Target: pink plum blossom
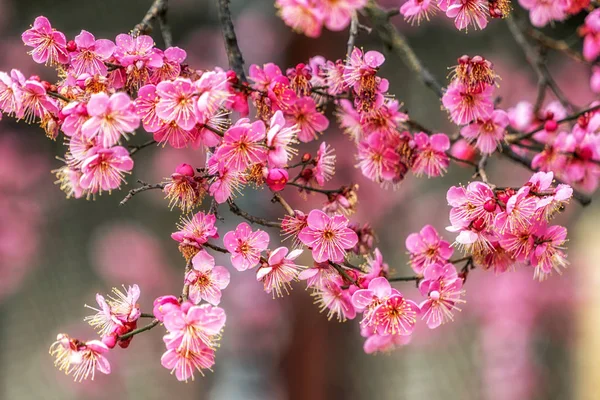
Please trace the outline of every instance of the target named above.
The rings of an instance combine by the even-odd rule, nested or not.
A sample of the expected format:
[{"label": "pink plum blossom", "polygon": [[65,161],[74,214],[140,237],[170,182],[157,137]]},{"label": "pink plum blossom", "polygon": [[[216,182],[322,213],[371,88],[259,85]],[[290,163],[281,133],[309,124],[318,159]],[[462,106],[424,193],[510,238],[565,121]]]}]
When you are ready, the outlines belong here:
[{"label": "pink plum blossom", "polygon": [[223,240],[225,247],[231,254],[231,261],[233,266],[239,271],[243,271],[256,266],[260,261],[262,251],[267,249],[269,242],[269,236],[266,232],[259,230],[253,232],[251,226],[244,222],[238,225],[236,229],[225,234]]}]

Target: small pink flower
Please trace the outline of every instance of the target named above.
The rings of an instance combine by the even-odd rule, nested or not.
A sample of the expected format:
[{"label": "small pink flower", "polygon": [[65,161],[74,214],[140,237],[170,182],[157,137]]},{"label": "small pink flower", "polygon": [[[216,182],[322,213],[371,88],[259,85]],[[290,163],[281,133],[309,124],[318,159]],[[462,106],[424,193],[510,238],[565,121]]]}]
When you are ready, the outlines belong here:
[{"label": "small pink flower", "polygon": [[294,247],[300,246],[298,235],[303,228],[307,226],[307,221],[306,223],[307,216],[302,212],[298,210],[294,210],[294,215],[287,215],[283,218],[282,223],[281,230],[285,240],[292,238],[292,242],[294,243]]},{"label": "small pink flower", "polygon": [[219,266],[215,266],[215,261],[213,257],[203,249],[192,258],[193,268],[186,273],[185,277],[185,281],[189,286],[189,297],[192,302],[196,304],[203,300],[215,306],[219,304],[221,297],[221,291],[229,285],[230,277],[229,271],[225,267]]},{"label": "small pink flower", "polygon": [[81,382],[88,378],[94,379],[96,370],[108,375],[111,371],[111,367],[104,354],[108,352],[108,347],[100,341],[94,340],[83,342],[76,339],[71,339],[67,334],[59,334],[56,341],[50,346],[50,354],[56,358],[55,363],[59,370],[64,371],[68,376],[72,374],[75,381]]},{"label": "small pink flower", "polygon": [[507,230],[514,231],[523,228],[525,228],[533,223],[533,219],[537,206],[538,199],[534,196],[530,196],[530,187],[522,187],[516,194],[510,197],[506,203],[506,210],[496,215],[495,224],[501,233]]},{"label": "small pink flower", "polygon": [[414,134],[414,141],[416,145],[416,154],[411,168],[418,177],[424,173],[429,177],[441,176],[446,171],[449,164],[449,159],[446,153],[450,148],[450,141],[447,135],[439,133],[429,136],[422,132]]},{"label": "small pink flower", "polygon": [[115,49],[115,45],[112,41],[104,39],[96,40],[92,34],[82,29],[80,34],[75,37],[75,42],[78,48],[71,53],[71,67],[75,76],[78,76],[86,73],[92,76],[98,74],[106,77],[108,69],[104,63],[110,59]]},{"label": "small pink flower", "polygon": [[330,180],[333,176],[335,172],[335,163],[336,161],[335,150],[324,142],[322,142],[315,158],[315,162],[316,164],[313,170],[315,179],[316,179],[318,184],[322,186],[324,185],[326,181]]},{"label": "small pink flower", "polygon": [[127,87],[136,89],[150,81],[150,70],[162,67],[163,63],[162,55],[154,47],[154,41],[149,35],[141,35],[134,37],[128,34],[119,34],[116,38],[116,45],[113,56],[122,66],[126,68],[127,76]]},{"label": "small pink flower", "polygon": [[207,242],[211,238],[219,238],[218,230],[215,225],[216,221],[216,216],[213,214],[206,214],[203,212],[198,212],[191,218],[182,217],[181,222],[178,226],[179,230],[171,235],[172,239],[173,239],[180,243],[180,246],[191,246],[201,250],[203,244]]},{"label": "small pink flower", "polygon": [[275,169],[269,169],[265,177],[265,182],[270,189],[274,192],[280,191],[284,189],[289,179],[289,175],[286,169],[273,168]]},{"label": "small pink flower", "polygon": [[140,118],[144,129],[150,133],[155,132],[161,128],[164,124],[158,116],[156,110],[156,108],[161,99],[157,94],[155,85],[145,85],[138,90],[138,96],[134,102],[136,112]]},{"label": "small pink flower", "polygon": [[27,80],[20,89],[20,108],[17,113],[17,118],[23,118],[28,123],[32,123],[36,118],[43,119],[48,113],[55,114],[59,111],[54,101],[47,95],[46,90],[40,82],[33,80]]},{"label": "small pink flower", "polygon": [[174,309],[164,316],[164,325],[169,333],[163,337],[168,349],[178,348],[178,350],[197,351],[205,347],[213,349],[216,347],[220,338],[220,334],[226,322],[226,316],[225,311],[221,308],[212,306],[208,304],[194,305],[189,302],[184,302],[179,309]]},{"label": "small pink flower", "polygon": [[531,253],[531,263],[535,268],[534,277],[541,281],[547,278],[553,270],[561,274],[561,268],[565,268],[568,264],[565,253],[562,250],[567,239],[567,229],[561,226],[551,226],[541,225],[535,232],[537,239],[536,244]]},{"label": "small pink flower", "polygon": [[429,16],[435,13],[436,9],[434,0],[407,0],[400,8],[400,12],[404,17],[406,21],[412,24],[416,23],[420,24],[423,19],[429,20]]},{"label": "small pink flower", "polygon": [[252,64],[249,69],[249,79],[254,82],[252,85],[253,88],[263,92],[268,90],[275,79],[282,76],[281,69],[276,65],[272,63],[264,64],[262,68],[256,64]]},{"label": "small pink flower", "polygon": [[213,176],[211,184],[209,188],[209,194],[214,197],[215,201],[220,204],[226,202],[235,193],[240,191],[244,182],[240,172],[239,171],[235,171],[225,165],[224,161],[218,161],[216,157],[212,157],[209,163],[209,173]]},{"label": "small pink flower", "polygon": [[398,175],[398,170],[400,163],[400,157],[395,151],[391,143],[387,142],[385,136],[376,132],[370,135],[364,140],[359,143],[358,148],[358,164],[364,176],[376,182],[393,181]]},{"label": "small pink flower", "polygon": [[376,321],[372,319],[375,309],[389,298],[393,294],[400,293],[396,290],[391,288],[389,281],[384,277],[377,277],[369,282],[368,289],[360,289],[354,292],[352,296],[352,303],[357,312],[364,312],[363,318],[361,322],[361,326],[367,326],[372,327]]},{"label": "small pink flower", "polygon": [[16,70],[12,70],[16,73],[11,72],[11,76],[3,72],[0,72],[0,110],[9,115],[22,115],[22,98],[20,86],[20,83],[12,77],[17,77],[22,74]]},{"label": "small pink flower", "polygon": [[377,334],[369,335],[363,346],[363,348],[366,354],[371,354],[379,352],[390,352],[399,347],[407,345],[411,340],[412,336],[398,335],[390,335],[382,336]]},{"label": "small pink flower", "polygon": [[497,149],[504,138],[506,132],[506,128],[509,124],[509,119],[507,113],[502,110],[494,110],[488,119],[477,120],[462,128],[460,132],[463,137],[470,141],[476,141],[476,147],[480,150],[482,154],[491,154]]},{"label": "small pink flower", "polygon": [[194,380],[194,373],[196,369],[204,377],[203,369],[209,369],[214,365],[215,359],[215,354],[214,350],[206,346],[200,345],[192,350],[172,346],[161,356],[161,365],[174,373],[178,381],[183,381],[187,382],[189,379]]},{"label": "small pink flower", "polygon": [[262,251],[267,249],[269,242],[269,236],[266,232],[259,230],[252,232],[252,228],[244,222],[239,224],[235,230],[226,233],[223,239],[225,247],[231,254],[231,261],[233,266],[239,271],[243,271],[256,266],[260,261]]},{"label": "small pink flower", "polygon": [[302,142],[306,143],[318,138],[318,133],[325,131],[329,125],[328,119],[316,109],[316,102],[310,97],[303,97],[296,100],[289,110],[286,111],[287,120],[289,125],[296,126],[299,130],[298,134],[298,139]]},{"label": "small pink flower", "polygon": [[226,72],[219,69],[214,70],[216,71],[206,71],[201,76],[194,84],[198,98],[197,102],[198,118],[200,121],[203,117],[213,115],[219,111],[219,109],[225,105],[230,95],[228,90],[229,84],[229,79]]},{"label": "small pink flower", "polygon": [[421,229],[419,233],[411,233],[406,239],[406,247],[410,255],[410,263],[411,267],[417,274],[421,275],[426,268],[430,265],[438,263],[443,264],[453,255],[453,250],[449,243],[441,239],[434,227],[430,225],[426,225]]},{"label": "small pink flower", "polygon": [[411,335],[416,323],[416,318],[419,313],[419,306],[412,301],[406,299],[399,293],[393,294],[389,297],[381,304],[374,309],[372,318],[377,334],[382,335]]},{"label": "small pink flower", "polygon": [[358,241],[358,236],[352,229],[348,228],[348,219],[341,215],[329,216],[319,210],[312,210],[309,214],[307,220],[307,226],[299,233],[298,237],[304,244],[312,249],[312,254],[315,261],[320,262],[324,262],[328,260],[335,262],[343,261],[347,249],[353,248]]},{"label": "small pink flower", "polygon": [[164,81],[159,83],[156,87],[156,93],[160,99],[156,107],[156,115],[167,123],[176,122],[178,126],[185,130],[190,130],[195,126],[197,121],[195,111],[195,88],[190,80],[183,78],[178,78],[174,81]]},{"label": "small pink flower", "polygon": [[419,282],[419,289],[422,295],[428,298],[419,305],[422,315],[422,319],[426,321],[429,328],[434,329],[446,322],[453,320],[453,312],[461,309],[456,305],[465,302],[460,297],[465,293],[462,289],[462,279],[458,277],[457,271],[453,264],[447,264],[443,265],[441,264],[432,264],[425,269],[423,280]]},{"label": "small pink flower", "polygon": [[299,271],[302,267],[295,263],[295,259],[301,255],[302,251],[301,249],[292,250],[290,253],[287,247],[279,247],[271,252],[269,256],[266,264],[262,264],[257,271],[256,277],[258,281],[263,281],[265,293],[273,293],[273,296],[282,297],[284,291],[289,294],[288,288],[291,288],[290,282],[296,279]]},{"label": "small pink flower", "polygon": [[67,64],[69,61],[69,56],[66,47],[66,39],[64,34],[52,28],[49,21],[46,17],[40,16],[35,19],[33,27],[22,34],[22,39],[26,46],[35,48],[29,52],[35,62],[41,64],[43,63],[51,65],[60,64]]},{"label": "small pink flower", "polygon": [[296,135],[300,130],[295,126],[286,126],[286,122],[283,113],[279,110],[274,113],[274,114],[270,121],[270,127],[266,135],[266,143],[268,150],[267,159],[271,168],[282,168],[286,166],[288,161],[292,156],[293,154],[297,154],[297,150],[291,147],[293,144],[297,143]]},{"label": "small pink flower", "polygon": [[[186,51],[177,47],[171,47],[162,52],[163,63],[161,67],[153,69],[149,80],[154,84],[157,84],[162,81],[173,80],[179,76],[181,71],[181,64],[187,56]],[[161,54],[159,49],[154,50],[160,54]]]},{"label": "small pink flower", "polygon": [[132,102],[128,95],[122,92],[118,92],[110,96],[110,97],[104,92],[93,94],[87,104],[87,111],[90,117],[81,127],[82,133],[88,138],[92,138],[98,136],[103,146],[107,148],[114,145],[119,142],[121,136],[127,137],[127,133],[133,132],[139,127],[140,119],[136,113]]},{"label": "small pink flower", "polygon": [[532,24],[536,27],[542,27],[551,22],[564,20],[566,17],[565,8],[566,10],[566,3],[562,0],[546,1],[548,0],[519,0],[520,5],[527,10],[529,10],[530,19]]},{"label": "small pink flower", "polygon": [[161,322],[163,322],[165,316],[173,311],[180,311],[180,304],[178,299],[174,296],[170,295],[162,296],[155,299],[153,303],[153,316]]},{"label": "small pink flower", "polygon": [[329,29],[333,31],[340,31],[346,28],[349,24],[353,13],[362,8],[367,4],[367,0],[326,0],[322,2],[322,7],[324,18],[324,25]]},{"label": "small pink flower", "polygon": [[492,96],[495,87],[489,85],[479,91],[473,90],[468,88],[460,82],[452,82],[442,97],[443,106],[449,111],[451,120],[458,125],[464,125],[478,119],[485,119],[491,115],[494,107]]},{"label": "small pink flower", "polygon": [[314,38],[320,36],[324,17],[322,11],[314,5],[311,0],[276,0],[276,6],[279,10],[280,15],[284,22],[296,32],[305,34],[306,36]]},{"label": "small pink flower", "polygon": [[111,148],[107,149],[97,147],[90,151],[90,156],[83,163],[81,167],[82,174],[80,182],[82,187],[92,193],[107,191],[119,188],[122,182],[124,182],[123,173],[133,170],[133,160],[130,158],[128,150],[120,146],[116,146]]},{"label": "small pink flower", "polygon": [[162,144],[169,143],[169,145],[176,149],[184,148],[195,141],[194,133],[192,131],[182,128],[176,121],[172,121],[169,123],[162,123],[160,127],[152,133],[155,141]]},{"label": "small pink flower", "polygon": [[487,17],[489,14],[489,2],[486,0],[451,0],[450,3],[445,11],[447,16],[455,19],[455,27],[460,30],[469,28],[467,27],[472,24],[475,29],[483,29],[488,25]]},{"label": "small pink flower", "polygon": [[317,304],[322,312],[328,309],[328,319],[332,319],[336,315],[338,321],[342,322],[356,317],[356,311],[353,305],[350,292],[346,289],[342,289],[343,282],[340,276],[336,274],[334,274],[317,287],[313,295],[316,299],[315,304]]},{"label": "small pink flower", "polygon": [[263,142],[266,136],[264,123],[259,120],[251,124],[245,122],[237,123],[226,131],[221,145],[216,151],[215,156],[222,160],[228,168],[234,171],[243,172],[252,164],[266,162],[267,155],[266,148]]}]

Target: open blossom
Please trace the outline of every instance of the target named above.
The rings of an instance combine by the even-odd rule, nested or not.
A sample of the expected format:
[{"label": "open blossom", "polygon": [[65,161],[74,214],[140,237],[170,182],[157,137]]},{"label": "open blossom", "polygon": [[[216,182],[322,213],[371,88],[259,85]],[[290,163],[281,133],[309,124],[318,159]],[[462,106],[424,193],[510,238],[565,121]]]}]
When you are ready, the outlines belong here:
[{"label": "open blossom", "polygon": [[189,286],[189,298],[193,303],[198,304],[202,299],[215,306],[219,304],[221,297],[221,290],[225,289],[228,285],[230,280],[230,275],[228,270],[222,266],[215,266],[215,259],[207,252],[201,249],[192,259],[193,268],[186,273],[185,277],[185,281]]},{"label": "open blossom", "polygon": [[495,224],[501,233],[508,229],[512,231],[522,228],[526,228],[526,226],[531,224],[532,218],[536,213],[538,198],[530,195],[530,187],[526,186],[518,190],[518,192],[509,198],[507,202],[505,211],[499,213],[496,217]]},{"label": "open blossom", "polygon": [[421,275],[426,268],[430,265],[438,263],[443,264],[453,255],[453,250],[449,243],[441,239],[434,227],[430,225],[426,225],[421,229],[419,233],[411,233],[406,239],[406,247],[410,255],[410,263],[411,267],[417,274]]},{"label": "open blossom", "polygon": [[275,168],[282,168],[286,166],[289,159],[295,154],[297,154],[297,150],[292,147],[293,144],[297,143],[296,136],[299,131],[296,125],[290,126],[286,126],[286,122],[283,113],[279,110],[274,113],[274,114],[270,121],[270,127],[266,134],[267,158],[270,167]]},{"label": "open blossom", "polygon": [[276,0],[276,6],[278,7],[280,15],[284,22],[296,32],[303,33],[309,37],[315,38],[320,36],[324,17],[322,10],[314,6],[313,1],[309,0]]},{"label": "open blossom", "polygon": [[77,46],[76,50],[71,53],[71,67],[75,76],[79,76],[86,73],[92,76],[96,74],[106,76],[108,69],[104,62],[109,60],[115,49],[115,45],[112,41],[105,39],[95,39],[94,35],[82,29],[80,34],[75,37],[75,42]]},{"label": "open blossom", "polygon": [[175,173],[172,174],[170,180],[165,186],[163,190],[169,200],[169,205],[171,209],[177,205],[184,213],[192,210],[197,204],[201,203],[207,189],[205,183],[205,179],[200,177],[196,177],[193,167],[188,164],[182,163],[176,168]]},{"label": "open blossom", "polygon": [[453,122],[458,125],[464,125],[478,119],[485,119],[490,116],[494,108],[492,96],[494,88],[490,85],[485,86],[485,88],[476,90],[470,89],[460,82],[456,81],[449,85],[442,98],[443,105],[448,111]]},{"label": "open blossom", "polygon": [[239,271],[243,271],[256,266],[260,261],[262,251],[267,249],[269,242],[269,235],[260,229],[253,233],[251,226],[244,222],[239,224],[235,230],[226,233],[223,239],[225,247],[231,254],[231,261],[233,266]]},{"label": "open blossom", "polygon": [[22,39],[25,45],[35,48],[30,53],[33,59],[36,63],[53,65],[56,64],[67,64],[69,60],[69,56],[66,47],[66,39],[64,34],[52,28],[49,21],[46,17],[40,16],[35,19],[33,26],[22,34]]},{"label": "open blossom", "polygon": [[537,239],[535,246],[531,252],[530,261],[535,268],[534,277],[541,281],[545,279],[554,271],[561,273],[561,269],[566,267],[569,264],[563,251],[567,236],[567,229],[561,226],[549,226],[541,223],[534,233]]},{"label": "open blossom", "polygon": [[68,375],[73,375],[74,380],[80,382],[88,378],[94,379],[96,370],[108,375],[111,371],[111,367],[104,354],[108,352],[108,347],[100,341],[94,340],[83,342],[79,340],[70,338],[67,334],[59,334],[56,341],[50,346],[50,354],[56,358],[54,365],[58,367],[60,371],[64,371]]},{"label": "open blossom", "polygon": [[456,28],[460,30],[467,29],[471,24],[476,29],[483,29],[488,25],[487,17],[489,14],[489,5],[487,0],[449,0],[447,8],[443,9],[449,18],[454,18]]},{"label": "open blossom", "polygon": [[566,1],[562,0],[546,1],[548,0],[519,0],[520,5],[527,10],[529,10],[529,14],[531,22],[535,27],[542,27],[554,21],[561,21],[565,19],[567,15],[565,11],[566,7]]},{"label": "open blossom", "polygon": [[120,140],[121,136],[127,137],[126,133],[134,132],[139,127],[140,119],[136,113],[132,102],[128,95],[122,92],[118,92],[109,97],[106,93],[101,93],[93,94],[87,104],[87,113],[91,116],[81,127],[82,132],[88,139],[97,136],[100,138],[103,147],[107,148],[114,145]]},{"label": "open blossom", "polygon": [[209,173],[213,176],[209,189],[209,194],[214,197],[215,201],[220,204],[225,202],[236,193],[240,191],[243,184],[245,183],[239,171],[234,170],[230,167],[226,165],[224,161],[217,160],[219,157],[212,157],[208,164]]},{"label": "open blossom", "polygon": [[23,74],[14,69],[10,75],[4,72],[0,72],[0,110],[9,115],[22,115],[22,103],[20,85],[18,81],[13,78]]},{"label": "open blossom", "polygon": [[349,25],[353,13],[362,8],[367,4],[367,0],[326,0],[322,2],[324,18],[324,24],[329,30],[338,31],[345,29]]},{"label": "open blossom", "polygon": [[405,20],[412,24],[416,22],[418,25],[424,19],[429,20],[429,16],[435,13],[436,9],[435,0],[407,0],[400,8],[400,13],[404,16]]},{"label": "open blossom", "polygon": [[252,164],[264,162],[268,156],[263,142],[266,136],[265,127],[264,123],[260,120],[251,124],[246,122],[239,122],[226,131],[223,138],[223,142],[214,155],[219,158],[224,162],[226,166],[234,171],[242,172]]},{"label": "open blossom", "polygon": [[361,322],[361,326],[373,326],[376,321],[372,319],[375,309],[385,301],[393,294],[399,293],[398,291],[392,288],[388,280],[383,277],[377,277],[370,281],[367,289],[360,289],[354,292],[352,296],[352,303],[357,312],[363,312],[363,318]]},{"label": "open blossom", "polygon": [[113,55],[122,66],[126,67],[127,77],[127,87],[136,89],[150,81],[150,69],[156,69],[162,67],[163,63],[163,59],[160,53],[154,47],[154,41],[149,35],[141,35],[134,37],[128,34],[119,34],[115,39],[116,46]]},{"label": "open blossom", "polygon": [[446,153],[450,148],[450,141],[447,135],[439,133],[429,136],[422,132],[414,134],[414,141],[416,145],[416,154],[411,168],[418,177],[424,173],[430,177],[440,176],[446,171],[449,164],[449,160]]},{"label": "open blossom", "polygon": [[301,249],[292,250],[291,252],[285,247],[279,247],[270,253],[266,263],[262,264],[257,271],[257,280],[263,282],[265,292],[270,293],[279,297],[283,296],[283,291],[289,294],[290,282],[296,279],[299,271],[301,267],[295,263],[295,259],[301,255],[302,251]]},{"label": "open blossom", "polygon": [[379,335],[410,335],[414,329],[416,322],[416,318],[419,312],[419,306],[411,300],[407,300],[399,293],[395,293],[390,296],[373,310],[372,320],[376,331]]},{"label": "open blossom", "polygon": [[358,237],[356,233],[348,227],[348,222],[347,218],[341,215],[328,216],[323,212],[319,210],[312,210],[309,214],[307,220],[307,225],[298,235],[299,239],[307,246],[311,248],[314,260],[318,262],[330,261],[335,262],[343,261],[347,250],[353,248],[358,241]]},{"label": "open blossom", "polygon": [[329,125],[328,119],[316,109],[316,102],[310,97],[303,97],[296,100],[291,108],[286,111],[286,117],[288,121],[288,124],[297,126],[299,130],[297,136],[300,141],[306,143],[318,138],[318,133],[325,131]]},{"label": "open blossom", "polygon": [[323,186],[325,182],[332,178],[335,172],[335,165],[336,157],[334,153],[335,151],[332,147],[328,145],[324,142],[322,142],[315,158],[315,162],[316,164],[313,170],[315,179],[319,185]]},{"label": "open blossom", "polygon": [[156,48],[155,51],[162,56],[163,63],[161,67],[153,69],[150,78],[150,82],[157,84],[162,81],[172,80],[178,77],[181,72],[181,64],[187,56],[186,51],[178,47],[174,46],[168,48],[162,52]]},{"label": "open blossom", "polygon": [[356,311],[352,303],[351,295],[348,289],[343,289],[343,281],[338,274],[326,277],[329,279],[324,280],[321,285],[315,287],[316,291],[311,294],[316,299],[314,304],[317,304],[322,312],[328,309],[328,319],[332,319],[336,315],[337,320],[342,322],[356,317]]},{"label": "open blossom", "polygon": [[20,107],[17,113],[17,118],[23,118],[26,122],[31,123],[37,118],[42,119],[49,113],[56,114],[58,110],[56,105],[52,99],[48,96],[45,88],[40,82],[33,80],[28,80],[20,87]]},{"label": "open blossom", "polygon": [[462,289],[463,280],[458,275],[456,269],[453,264],[448,263],[444,265],[440,264],[433,264],[425,268],[424,277],[419,283],[419,290],[423,296],[428,298],[419,305],[421,311],[422,319],[426,321],[429,328],[434,329],[446,322],[453,320],[453,312],[461,309],[456,305],[465,302],[461,298],[464,292]]},{"label": "open blossom", "polygon": [[178,380],[183,381],[194,378],[195,370],[203,374],[203,369],[209,369],[214,363],[214,350],[220,337],[220,333],[226,323],[226,316],[223,309],[206,304],[195,306],[188,302],[184,302],[179,309],[172,309],[164,318],[164,324],[169,333],[163,337],[167,350],[161,358],[161,365],[175,373]]},{"label": "open blossom", "polygon": [[180,250],[188,259],[194,256],[199,249],[201,249],[203,244],[207,242],[211,238],[218,238],[217,227],[215,226],[216,220],[216,216],[213,214],[206,214],[203,212],[198,212],[192,218],[183,217],[180,224],[178,226],[179,230],[171,235],[173,239],[180,243]]},{"label": "open blossom", "polygon": [[90,156],[82,163],[81,168],[82,174],[80,182],[82,187],[92,193],[106,191],[110,191],[119,187],[124,180],[123,174],[132,170],[134,164],[126,148],[118,146],[107,149],[96,147],[90,151]]},{"label": "open blossom", "polygon": [[364,176],[376,182],[392,181],[397,177],[398,169],[400,162],[400,157],[387,142],[385,136],[379,133],[373,133],[364,140],[359,143],[358,150],[358,164]]},{"label": "open blossom", "polygon": [[145,85],[138,90],[138,97],[134,100],[135,109],[142,122],[143,127],[146,131],[151,133],[156,131],[161,128],[164,124],[157,114],[156,108],[161,99],[157,94],[155,85]]},{"label": "open blossom", "polygon": [[178,78],[173,81],[162,81],[156,87],[156,93],[160,99],[156,107],[156,115],[167,123],[174,121],[184,130],[191,130],[196,124],[197,120],[195,112],[195,89],[190,79]]},{"label": "open blossom", "polygon": [[504,138],[506,132],[506,128],[509,124],[509,119],[507,113],[502,110],[494,110],[489,118],[477,120],[462,128],[460,132],[463,137],[470,141],[476,141],[476,146],[482,154],[491,154],[497,149]]},{"label": "open blossom", "polygon": [[307,217],[303,212],[298,210],[294,210],[294,215],[288,215],[286,214],[282,221],[281,226],[281,230],[285,240],[292,238],[293,246],[296,247],[300,246],[300,242],[297,235],[301,232],[303,228],[307,226]]}]

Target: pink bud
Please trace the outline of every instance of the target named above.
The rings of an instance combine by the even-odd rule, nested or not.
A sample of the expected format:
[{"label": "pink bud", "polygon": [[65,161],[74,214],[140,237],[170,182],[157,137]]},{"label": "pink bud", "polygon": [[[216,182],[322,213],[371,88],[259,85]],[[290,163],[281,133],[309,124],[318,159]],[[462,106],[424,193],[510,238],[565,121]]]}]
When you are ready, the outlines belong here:
[{"label": "pink bud", "polygon": [[557,121],[553,120],[547,120],[544,125],[544,129],[548,132],[554,132],[558,129],[558,125]]},{"label": "pink bud", "polygon": [[102,341],[107,347],[111,349],[115,347],[117,342],[116,334],[112,333],[114,334],[112,334],[105,336],[102,337]]},{"label": "pink bud", "polygon": [[461,159],[470,161],[474,159],[476,152],[475,148],[471,145],[464,139],[461,139],[454,143],[450,151],[452,156],[456,157]]},{"label": "pink bud", "polygon": [[156,319],[162,322],[165,315],[175,310],[179,309],[180,305],[178,299],[174,296],[168,295],[166,296],[162,296],[155,299],[153,305],[153,313]]},{"label": "pink bud", "polygon": [[66,48],[68,52],[73,52],[77,50],[77,45],[75,41],[73,40],[67,41]]},{"label": "pink bud", "polygon": [[494,199],[490,199],[485,202],[483,207],[487,212],[491,212],[495,211],[496,207],[496,202]]},{"label": "pink bud", "polygon": [[289,179],[288,172],[284,169],[275,168],[270,170],[269,170],[267,174],[265,179],[267,184],[272,191],[277,192],[283,190]]},{"label": "pink bud", "polygon": [[190,165],[185,163],[181,163],[183,164],[178,165],[176,169],[176,173],[177,173],[184,176],[193,177],[195,174],[194,168]]}]

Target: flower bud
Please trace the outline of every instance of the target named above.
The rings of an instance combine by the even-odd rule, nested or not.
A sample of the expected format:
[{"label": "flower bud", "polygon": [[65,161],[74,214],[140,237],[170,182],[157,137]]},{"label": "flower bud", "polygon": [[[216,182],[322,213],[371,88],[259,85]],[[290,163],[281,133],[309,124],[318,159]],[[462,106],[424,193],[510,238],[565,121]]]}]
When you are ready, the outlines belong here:
[{"label": "flower bud", "polygon": [[289,179],[288,172],[284,169],[273,168],[269,170],[266,174],[265,179],[266,183],[272,191],[277,192],[283,190]]}]

